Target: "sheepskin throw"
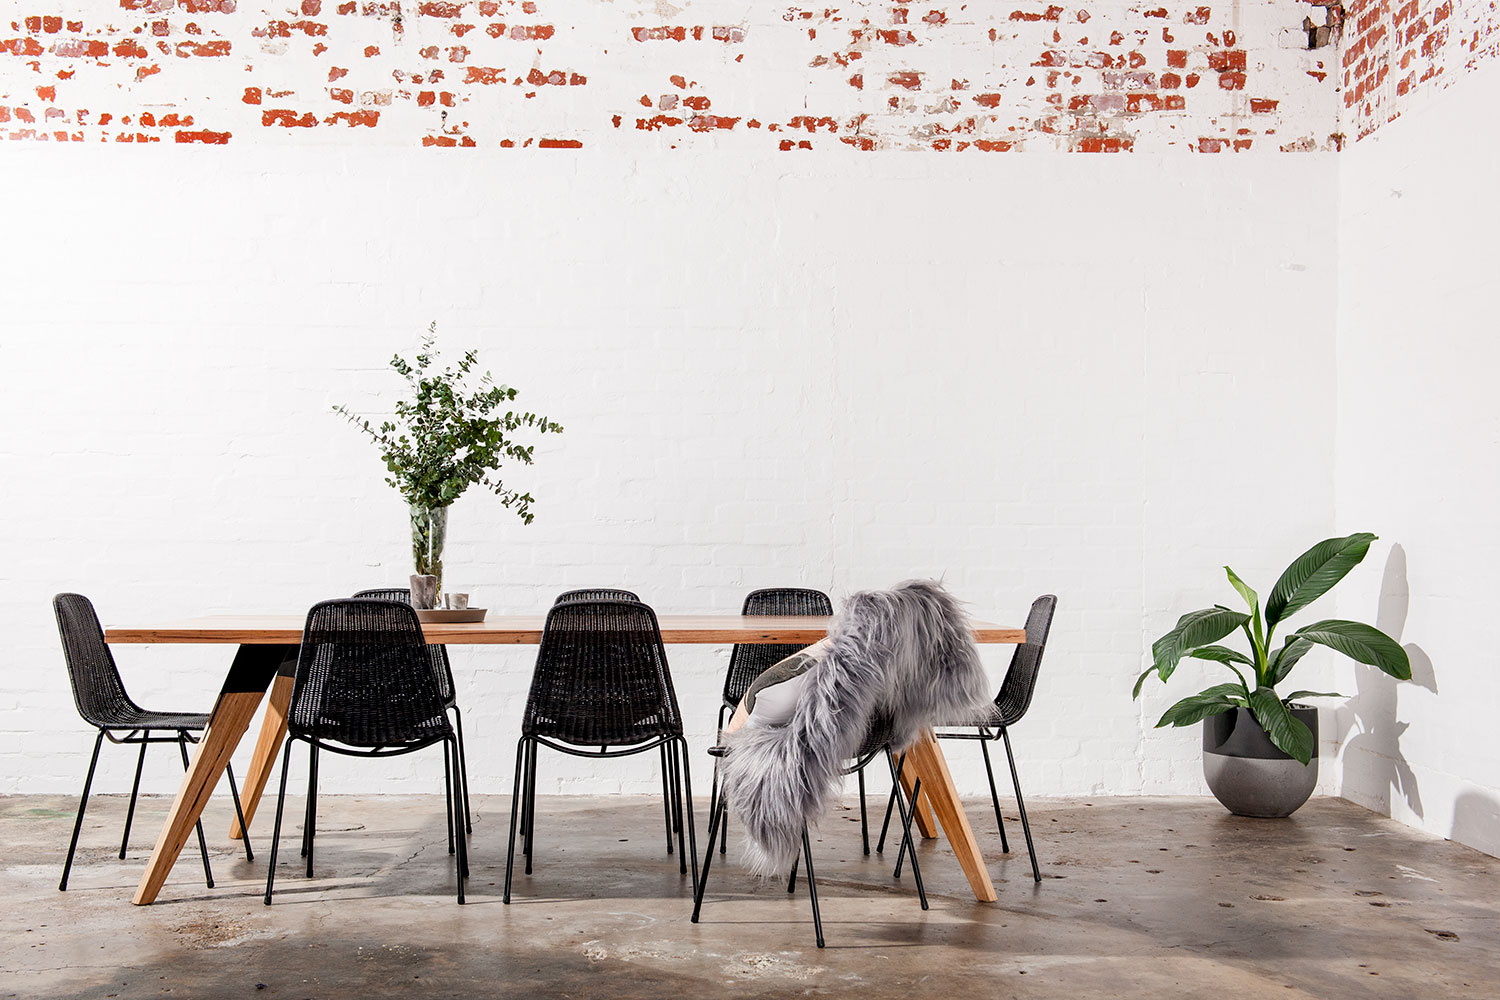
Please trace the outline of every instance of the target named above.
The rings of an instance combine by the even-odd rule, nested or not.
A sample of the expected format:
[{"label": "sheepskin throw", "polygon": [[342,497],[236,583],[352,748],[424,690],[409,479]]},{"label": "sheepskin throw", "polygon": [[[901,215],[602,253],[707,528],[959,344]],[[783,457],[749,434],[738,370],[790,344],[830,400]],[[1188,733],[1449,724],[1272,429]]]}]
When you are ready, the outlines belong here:
[{"label": "sheepskin throw", "polygon": [[892,748],[899,752],[914,743],[923,730],[944,719],[980,717],[991,698],[967,617],[955,599],[935,581],[907,581],[888,591],[864,591],[851,596],[830,630],[831,647],[810,673],[790,722],[780,727],[746,727],[724,737],[728,752],[721,762],[722,788],[743,829],[742,841],[746,868],[759,875],[785,874],[799,851],[803,826],[816,824],[837,795],[846,761],[857,753],[872,717],[888,717],[892,726]]}]

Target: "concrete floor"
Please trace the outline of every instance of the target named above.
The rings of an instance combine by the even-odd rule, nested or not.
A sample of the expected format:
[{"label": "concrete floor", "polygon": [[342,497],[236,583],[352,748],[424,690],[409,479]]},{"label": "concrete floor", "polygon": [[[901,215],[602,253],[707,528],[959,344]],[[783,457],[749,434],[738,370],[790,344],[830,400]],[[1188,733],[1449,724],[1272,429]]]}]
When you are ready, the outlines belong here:
[{"label": "concrete floor", "polygon": [[517,995],[599,998],[814,995],[1013,997],[1498,997],[1500,988],[1500,860],[1423,836],[1341,800],[1315,799],[1288,821],[1239,820],[1205,799],[1038,800],[1031,811],[1045,880],[1034,886],[1016,823],[1012,855],[1002,855],[987,802],[969,806],[999,888],[999,904],[976,904],[948,848],[926,842],[920,855],[933,908],[922,913],[907,875],[895,883],[885,860],[860,853],[857,810],[845,809],[825,822],[814,847],[828,948],[814,948],[806,894],[751,880],[730,863],[714,871],[701,925],[690,924],[691,889],[665,854],[660,800],[618,797],[542,798],[535,875],[518,875],[514,903],[502,906],[508,799],[477,797],[468,905],[457,907],[440,800],[420,797],[322,797],[316,878],[308,881],[296,866],[297,835],[285,833],[275,906],[261,905],[272,812],[268,807],[255,824],[257,861],[248,864],[225,837],[229,810],[217,795],[207,825],[218,888],[206,890],[196,854],[186,850],[156,905],[140,909],[128,903],[168,802],[144,799],[127,861],[116,859],[125,799],[101,795],[91,805],[68,893],[56,891],[75,800],[52,796],[0,798],[0,901],[0,997],[365,997],[396,992],[431,997]]}]

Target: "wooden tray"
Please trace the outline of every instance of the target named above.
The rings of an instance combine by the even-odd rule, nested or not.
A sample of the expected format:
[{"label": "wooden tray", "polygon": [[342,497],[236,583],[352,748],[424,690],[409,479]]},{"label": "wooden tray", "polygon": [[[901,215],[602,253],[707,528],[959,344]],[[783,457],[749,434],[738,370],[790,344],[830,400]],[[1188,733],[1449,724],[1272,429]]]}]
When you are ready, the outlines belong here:
[{"label": "wooden tray", "polygon": [[475,623],[484,621],[488,609],[468,608],[470,609],[417,609],[419,621],[426,623]]}]

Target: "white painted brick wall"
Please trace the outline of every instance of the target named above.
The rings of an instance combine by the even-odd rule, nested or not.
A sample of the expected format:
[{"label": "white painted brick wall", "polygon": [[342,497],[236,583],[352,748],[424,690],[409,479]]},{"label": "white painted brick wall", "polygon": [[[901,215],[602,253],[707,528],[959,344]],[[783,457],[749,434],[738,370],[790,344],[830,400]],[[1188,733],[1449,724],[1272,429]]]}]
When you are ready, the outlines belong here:
[{"label": "white painted brick wall", "polygon": [[[480,347],[485,363],[568,430],[538,443],[536,467],[515,478],[538,497],[538,521],[528,528],[477,493],[459,500],[450,525],[449,582],[498,612],[537,612],[569,586],[628,585],[663,612],[735,611],[749,588],[786,583],[847,592],[936,574],[981,617],[1020,624],[1034,595],[1057,592],[1061,605],[1033,714],[1014,733],[1031,795],[1200,792],[1198,733],[1148,728],[1201,674],[1129,701],[1148,643],[1184,611],[1225,599],[1224,561],[1264,589],[1290,556],[1331,529],[1335,166],[1331,157],[1205,159],[1018,157],[965,162],[913,156],[758,158],[478,155],[463,159],[369,150],[8,149],[3,163],[13,198],[0,251],[6,379],[0,409],[6,682],[0,689],[0,792],[76,791],[91,739],[72,708],[47,599],[63,588],[91,594],[107,622],[229,611],[299,611],[319,599],[407,578],[406,516],[370,445],[328,411],[335,401],[379,413],[400,385],[382,366],[436,318],[445,345]],[[475,792],[506,792],[534,648],[455,649]],[[226,647],[136,647],[118,651],[130,690],[148,707],[209,706],[231,653]],[[727,649],[673,646],[669,652],[701,784]],[[608,765],[544,756],[542,790],[648,792],[659,787],[652,756]],[[439,762],[419,756],[379,765],[327,762],[329,791],[437,789]],[[983,789],[978,753],[954,748],[954,774],[967,793]],[[127,790],[130,754],[112,754],[99,789]],[[156,792],[175,788],[176,765],[161,753],[146,782]],[[984,659],[998,682],[1009,651],[989,647]]]},{"label": "white painted brick wall", "polygon": [[1500,222],[1500,200],[1494,192],[1495,137],[1467,128],[1474,116],[1485,114],[1500,81],[1500,65],[1492,61],[1358,143],[1342,163],[1341,251],[1337,505],[1340,523],[1381,533],[1366,561],[1371,568],[1342,592],[1338,615],[1378,624],[1405,644],[1413,663],[1413,682],[1399,685],[1370,669],[1343,665],[1332,683],[1352,697],[1333,722],[1343,741],[1341,794],[1413,826],[1500,855],[1500,751],[1493,720],[1500,689],[1489,625],[1494,616],[1493,567],[1500,556],[1493,502],[1500,484],[1500,418],[1491,381],[1500,352],[1495,340],[1493,235]]}]

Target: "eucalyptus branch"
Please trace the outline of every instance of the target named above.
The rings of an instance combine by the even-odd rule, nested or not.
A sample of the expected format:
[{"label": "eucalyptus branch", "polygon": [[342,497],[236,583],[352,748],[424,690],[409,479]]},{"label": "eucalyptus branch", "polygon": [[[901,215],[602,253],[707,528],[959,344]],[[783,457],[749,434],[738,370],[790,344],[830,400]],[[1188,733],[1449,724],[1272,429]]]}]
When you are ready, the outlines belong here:
[{"label": "eucalyptus branch", "polygon": [[413,508],[435,509],[448,506],[472,485],[479,485],[499,497],[502,506],[514,510],[526,524],[533,520],[533,496],[508,487],[497,474],[505,463],[533,465],[534,445],[519,442],[511,436],[524,428],[542,434],[563,432],[560,424],[541,414],[499,408],[516,400],[518,389],[496,382],[489,371],[479,372],[477,351],[465,351],[458,363],[439,368],[434,322],[412,361],[395,354],[388,364],[407,384],[408,395],[395,403],[393,414],[376,427],[341,403],[332,408],[380,446],[387,480]]}]

